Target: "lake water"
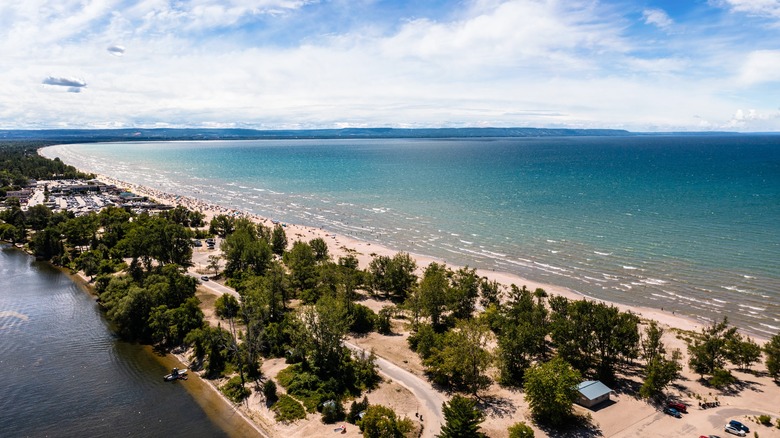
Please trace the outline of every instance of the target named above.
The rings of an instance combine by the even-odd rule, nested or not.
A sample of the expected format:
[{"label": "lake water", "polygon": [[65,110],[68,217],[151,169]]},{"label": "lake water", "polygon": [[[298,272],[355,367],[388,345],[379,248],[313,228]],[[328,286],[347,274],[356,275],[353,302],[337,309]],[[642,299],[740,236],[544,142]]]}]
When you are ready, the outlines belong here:
[{"label": "lake water", "polygon": [[[113,334],[92,297],[72,281],[70,277],[20,251],[3,247],[0,251],[0,390],[0,437],[49,436],[114,437],[123,436],[146,437],[178,436],[199,437],[226,437],[236,433],[227,420],[211,420],[186,388],[196,377],[184,382],[164,383],[161,377],[168,372],[163,360],[143,346],[121,341]],[[224,429],[217,424],[222,421]]]},{"label": "lake water", "polygon": [[662,308],[705,321],[726,317],[744,329],[764,337],[780,332],[780,135],[711,136],[549,137],[545,138],[289,140],[190,142],[150,142],[54,146],[42,152],[85,170],[289,222],[319,227],[400,250],[437,257],[453,264],[511,272],[535,280],[565,286],[586,295],[622,303]]}]

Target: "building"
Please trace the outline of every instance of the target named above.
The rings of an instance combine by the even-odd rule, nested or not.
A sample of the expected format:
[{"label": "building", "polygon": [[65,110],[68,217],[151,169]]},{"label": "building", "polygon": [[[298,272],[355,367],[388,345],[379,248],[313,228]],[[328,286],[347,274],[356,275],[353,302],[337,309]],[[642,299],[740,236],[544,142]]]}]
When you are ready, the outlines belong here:
[{"label": "building", "polygon": [[590,408],[610,399],[611,389],[599,381],[584,381],[578,385],[579,396],[577,402],[577,403],[585,407]]}]

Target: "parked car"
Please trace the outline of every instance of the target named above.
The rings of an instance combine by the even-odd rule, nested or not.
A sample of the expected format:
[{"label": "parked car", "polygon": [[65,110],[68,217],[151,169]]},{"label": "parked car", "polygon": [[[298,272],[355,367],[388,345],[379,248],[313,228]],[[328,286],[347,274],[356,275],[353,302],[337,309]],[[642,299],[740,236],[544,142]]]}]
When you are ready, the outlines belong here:
[{"label": "parked car", "polygon": [[671,401],[673,402],[668,402],[667,406],[671,408],[673,408],[682,413],[687,413],[687,405],[684,404],[680,402],[675,402]]},{"label": "parked car", "polygon": [[669,415],[673,416],[677,418],[681,418],[682,416],[682,414],[676,409],[671,407],[667,407],[665,408],[664,408],[663,412]]},{"label": "parked car", "polygon": [[710,435],[704,436],[706,435],[702,435],[698,438],[720,438],[719,436],[715,435]]},{"label": "parked car", "polygon": [[205,276],[201,276],[200,279],[203,281],[209,281],[209,277],[204,275]]},{"label": "parked car", "polygon": [[745,433],[749,433],[750,431],[749,427],[740,422],[736,420],[731,420],[728,424],[735,428],[744,431]]},{"label": "parked car", "polygon": [[733,426],[730,424],[726,424],[724,428],[725,431],[732,434],[742,437],[746,437],[746,432]]}]

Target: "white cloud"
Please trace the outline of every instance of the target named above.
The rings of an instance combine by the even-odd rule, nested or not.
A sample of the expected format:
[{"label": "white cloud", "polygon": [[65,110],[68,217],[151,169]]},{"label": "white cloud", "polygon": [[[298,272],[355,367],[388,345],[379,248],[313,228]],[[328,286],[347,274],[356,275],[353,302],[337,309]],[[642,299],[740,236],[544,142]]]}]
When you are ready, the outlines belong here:
[{"label": "white cloud", "polygon": [[758,50],[749,53],[741,67],[738,82],[743,85],[750,85],[769,82],[780,82],[780,50]]},{"label": "white cloud", "polygon": [[651,8],[643,10],[643,15],[646,24],[653,25],[658,27],[662,29],[667,29],[675,23],[673,21],[664,10]]},{"label": "white cloud", "polygon": [[780,0],[712,0],[717,5],[730,9],[731,11],[744,13],[752,15],[780,18]]}]

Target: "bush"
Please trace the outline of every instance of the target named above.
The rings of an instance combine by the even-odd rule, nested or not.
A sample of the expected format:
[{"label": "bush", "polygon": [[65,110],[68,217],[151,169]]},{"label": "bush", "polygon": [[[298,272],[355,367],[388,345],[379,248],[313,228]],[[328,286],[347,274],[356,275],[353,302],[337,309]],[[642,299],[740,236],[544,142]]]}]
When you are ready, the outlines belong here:
[{"label": "bush", "polygon": [[765,426],[771,426],[772,424],[771,420],[771,416],[767,415],[761,415],[757,417],[757,421],[761,424]]},{"label": "bush", "polygon": [[263,385],[262,391],[268,405],[274,404],[278,399],[277,391],[277,387],[274,381],[268,378]]},{"label": "bush", "polygon": [[298,401],[286,394],[282,394],[273,409],[275,413],[275,420],[279,422],[293,422],[300,419],[304,419],[306,417],[306,413],[302,405]]},{"label": "bush", "polygon": [[428,324],[420,324],[416,332],[409,336],[408,341],[411,349],[417,352],[422,359],[426,359],[431,356],[433,349],[441,347],[443,336],[435,332],[432,326]]},{"label": "bush", "polygon": [[509,438],[534,438],[534,432],[532,428],[523,422],[518,422],[508,428]]},{"label": "bush", "polygon": [[369,405],[368,399],[364,396],[363,400],[359,402],[353,401],[350,407],[349,413],[347,417],[347,421],[355,425],[359,419],[359,413],[366,411]]},{"label": "bush", "polygon": [[328,400],[322,404],[322,411],[321,409],[323,423],[330,424],[341,421],[345,418],[345,414],[343,406],[340,401],[336,400]]},{"label": "bush", "polygon": [[709,382],[713,387],[720,389],[731,385],[736,382],[736,378],[727,370],[718,368],[714,370],[711,378]]},{"label": "bush", "polygon": [[230,400],[236,403],[240,403],[242,401],[251,394],[251,391],[242,385],[240,376],[234,376],[224,385],[220,388],[221,392],[227,396]]},{"label": "bush", "polygon": [[367,333],[373,330],[376,324],[377,316],[371,309],[366,306],[359,304],[354,304],[351,313],[353,321],[350,327],[350,331],[356,333]]},{"label": "bush", "polygon": [[392,334],[392,329],[391,318],[393,311],[391,307],[385,307],[379,311],[376,322],[376,328],[379,333],[384,335],[388,335]]},{"label": "bush", "polygon": [[367,409],[363,419],[359,422],[359,426],[364,438],[401,438],[413,429],[413,423],[407,418],[399,419],[393,410],[381,405],[370,405]]}]

